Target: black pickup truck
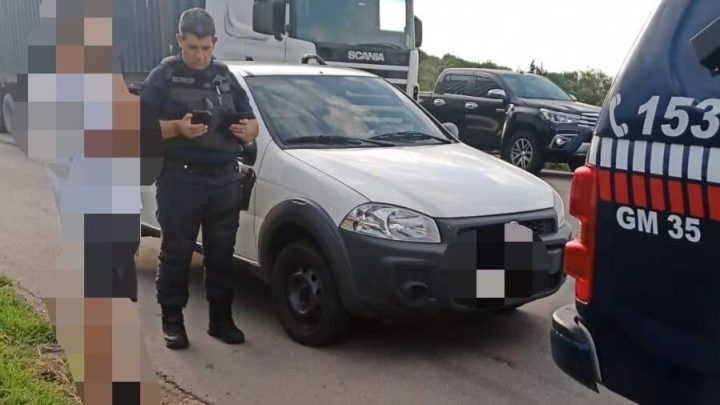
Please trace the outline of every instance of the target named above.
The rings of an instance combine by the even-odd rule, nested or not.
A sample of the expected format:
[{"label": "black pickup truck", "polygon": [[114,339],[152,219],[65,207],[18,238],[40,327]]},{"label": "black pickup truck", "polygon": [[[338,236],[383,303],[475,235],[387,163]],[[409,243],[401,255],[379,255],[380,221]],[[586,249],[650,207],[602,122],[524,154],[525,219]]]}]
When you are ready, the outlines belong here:
[{"label": "black pickup truck", "polygon": [[530,172],[538,173],[546,162],[566,163],[574,170],[585,163],[590,140],[601,108],[579,102],[550,80],[542,76],[503,70],[481,69],[453,69],[444,70],[437,80],[435,92],[420,92],[418,102],[441,122],[451,122],[458,127],[460,140],[469,145],[488,152],[500,151],[503,159]]}]

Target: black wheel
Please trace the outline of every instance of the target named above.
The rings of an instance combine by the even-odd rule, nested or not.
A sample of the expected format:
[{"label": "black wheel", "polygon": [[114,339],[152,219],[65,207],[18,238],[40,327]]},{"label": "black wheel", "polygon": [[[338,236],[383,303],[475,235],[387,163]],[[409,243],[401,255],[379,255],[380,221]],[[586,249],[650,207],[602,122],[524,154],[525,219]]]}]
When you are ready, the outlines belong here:
[{"label": "black wheel", "polygon": [[571,171],[574,172],[579,168],[585,165],[585,159],[573,159],[568,162],[568,166],[569,166]]},{"label": "black wheel", "polygon": [[292,243],[282,249],[275,262],[271,277],[271,289],[276,313],[286,333],[298,343],[309,346],[324,346],[334,343],[347,336],[350,328],[350,317],[341,304],[330,269],[316,247],[305,241]]},{"label": "black wheel", "polygon": [[542,150],[534,135],[525,131],[519,131],[511,136],[509,140],[504,145],[502,153],[503,159],[515,166],[535,174],[539,173],[542,169],[545,162]]}]

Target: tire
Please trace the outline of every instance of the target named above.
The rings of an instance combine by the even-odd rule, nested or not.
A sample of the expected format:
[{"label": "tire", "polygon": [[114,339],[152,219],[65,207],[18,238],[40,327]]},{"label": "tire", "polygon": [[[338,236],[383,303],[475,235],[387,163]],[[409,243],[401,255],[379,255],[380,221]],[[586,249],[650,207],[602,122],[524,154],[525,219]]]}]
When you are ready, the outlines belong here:
[{"label": "tire", "polygon": [[585,161],[584,159],[580,160],[581,159],[576,159],[574,160],[570,160],[568,163],[568,165],[571,171],[574,172],[579,168],[584,166],[585,165]]},{"label": "tire", "polygon": [[275,260],[270,280],[270,284],[275,311],[284,330],[295,341],[303,345],[314,347],[326,346],[338,342],[349,334],[351,322],[350,317],[341,304],[331,270],[317,248],[309,242],[299,241],[285,246]]},{"label": "tire", "polygon": [[528,132],[524,131],[520,131],[513,134],[503,146],[502,155],[503,160],[507,161],[515,166],[537,175],[542,169],[545,163],[542,149],[535,136]]},{"label": "tire", "polygon": [[12,117],[14,106],[14,100],[10,94],[5,94],[2,101],[2,119],[3,125],[2,125],[7,133],[12,133]]}]

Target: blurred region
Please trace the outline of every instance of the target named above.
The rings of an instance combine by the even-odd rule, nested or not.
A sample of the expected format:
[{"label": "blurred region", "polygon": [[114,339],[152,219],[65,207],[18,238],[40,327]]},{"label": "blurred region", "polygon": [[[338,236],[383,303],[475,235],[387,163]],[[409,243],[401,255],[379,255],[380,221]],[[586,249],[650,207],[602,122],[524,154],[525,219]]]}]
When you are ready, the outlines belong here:
[{"label": "blurred region", "polygon": [[86,404],[159,404],[159,387],[143,343],[137,306],[137,285],[134,260],[140,241],[141,118],[139,97],[130,93],[122,73],[123,56],[135,33],[126,29],[133,23],[126,1],[114,0],[51,0],[31,1],[3,0],[2,14],[19,22],[3,27],[21,26],[5,39],[15,43],[15,52],[9,60],[4,58],[3,70],[11,70],[13,61],[18,65],[12,119],[8,126],[19,148],[30,158],[45,163],[62,226],[62,250],[54,268],[48,270],[42,295],[58,341],[64,348],[79,395]]}]

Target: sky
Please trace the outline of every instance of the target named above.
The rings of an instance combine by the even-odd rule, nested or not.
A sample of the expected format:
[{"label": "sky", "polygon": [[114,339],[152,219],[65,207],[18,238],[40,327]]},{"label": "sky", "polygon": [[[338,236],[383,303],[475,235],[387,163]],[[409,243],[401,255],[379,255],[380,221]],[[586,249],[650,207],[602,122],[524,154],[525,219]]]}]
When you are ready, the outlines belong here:
[{"label": "sky", "polygon": [[527,69],[533,59],[544,64],[545,69],[558,72],[575,70],[596,69],[612,76],[616,75],[638,35],[661,0],[415,0],[415,13],[423,22],[423,51],[439,57],[448,53],[476,62],[491,60],[495,63],[515,69]]}]

